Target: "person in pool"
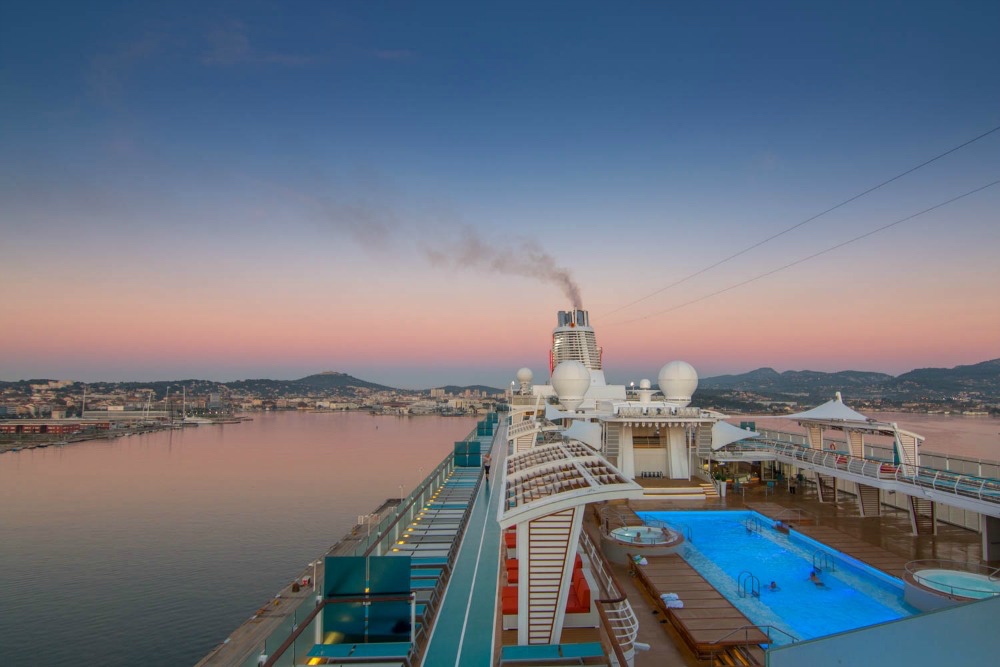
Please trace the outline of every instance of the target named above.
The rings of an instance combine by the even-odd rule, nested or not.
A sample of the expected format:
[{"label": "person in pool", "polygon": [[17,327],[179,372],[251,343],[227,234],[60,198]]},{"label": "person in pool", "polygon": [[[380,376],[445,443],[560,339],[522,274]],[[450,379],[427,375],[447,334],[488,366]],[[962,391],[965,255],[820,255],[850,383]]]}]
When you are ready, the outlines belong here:
[{"label": "person in pool", "polygon": [[771,581],[770,584],[769,589],[773,592],[781,591],[780,590],[780,588],[775,581]]},{"label": "person in pool", "polygon": [[809,580],[813,583],[818,587],[825,587],[825,583],[819,578],[818,574],[815,570],[810,573]]}]

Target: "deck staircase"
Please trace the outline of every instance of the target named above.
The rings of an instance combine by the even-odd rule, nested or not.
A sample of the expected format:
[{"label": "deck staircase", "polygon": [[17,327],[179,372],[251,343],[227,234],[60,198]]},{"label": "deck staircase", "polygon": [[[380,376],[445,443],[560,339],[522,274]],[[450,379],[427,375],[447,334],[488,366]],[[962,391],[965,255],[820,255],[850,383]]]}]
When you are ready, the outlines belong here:
[{"label": "deck staircase", "polygon": [[824,503],[837,503],[837,478],[831,475],[826,475],[816,472],[815,474],[818,497],[819,502]]},{"label": "deck staircase", "polygon": [[619,462],[620,446],[621,426],[616,424],[611,424],[607,429],[606,436],[605,449],[604,453],[607,460],[613,465],[618,466]]},{"label": "deck staircase", "polygon": [[877,517],[881,515],[881,511],[880,490],[876,487],[859,483],[857,485],[859,509],[862,517]]},{"label": "deck staircase", "polygon": [[765,664],[765,658],[764,651],[758,646],[751,645],[749,646],[733,646],[727,647],[724,651],[714,654],[712,660],[713,667],[757,667]]},{"label": "deck staircase", "polygon": [[935,506],[934,502],[924,498],[918,498],[913,496],[909,496],[909,505],[911,524],[914,535],[932,535],[936,534],[936,525]]},{"label": "deck staircase", "polygon": [[712,442],[712,428],[699,427],[696,436],[696,452],[698,457],[703,459],[710,458],[713,452],[711,448]]},{"label": "deck staircase", "polygon": [[699,485],[702,489],[706,499],[716,499],[720,497],[717,489],[714,484],[710,483],[700,483]]}]

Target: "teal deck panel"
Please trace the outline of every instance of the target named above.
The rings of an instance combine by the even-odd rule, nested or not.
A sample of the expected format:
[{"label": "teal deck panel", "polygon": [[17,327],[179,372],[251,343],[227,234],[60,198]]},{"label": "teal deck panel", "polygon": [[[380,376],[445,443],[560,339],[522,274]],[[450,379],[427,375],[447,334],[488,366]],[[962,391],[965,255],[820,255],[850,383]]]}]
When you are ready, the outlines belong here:
[{"label": "teal deck panel", "polygon": [[[496,519],[502,489],[491,489],[489,482],[485,479],[479,488],[445,596],[439,612],[431,638],[425,653],[424,664],[431,665],[477,667],[490,664],[492,659],[494,626],[497,603],[497,580],[499,569],[500,530]],[[475,468],[468,482],[474,483],[482,469]],[[491,437],[487,436],[480,440],[480,444],[493,442]]]}]

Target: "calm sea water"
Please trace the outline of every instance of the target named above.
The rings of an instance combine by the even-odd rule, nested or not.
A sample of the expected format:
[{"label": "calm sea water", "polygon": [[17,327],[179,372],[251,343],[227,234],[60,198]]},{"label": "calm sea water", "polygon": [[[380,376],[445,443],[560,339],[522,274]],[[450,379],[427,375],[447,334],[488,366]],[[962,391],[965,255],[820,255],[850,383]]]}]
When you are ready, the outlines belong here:
[{"label": "calm sea water", "polygon": [[364,413],[267,413],[244,424],[196,427],[108,441],[0,454],[0,665],[192,665],[351,528],[359,515],[369,513],[385,499],[409,492],[476,423],[472,418],[413,417],[374,417]]}]

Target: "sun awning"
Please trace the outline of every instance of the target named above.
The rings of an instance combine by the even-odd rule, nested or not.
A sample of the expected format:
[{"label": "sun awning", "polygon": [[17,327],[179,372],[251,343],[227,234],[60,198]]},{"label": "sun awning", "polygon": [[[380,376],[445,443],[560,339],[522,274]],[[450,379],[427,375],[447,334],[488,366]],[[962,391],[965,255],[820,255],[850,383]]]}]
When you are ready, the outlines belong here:
[{"label": "sun awning", "polygon": [[720,421],[713,425],[712,430],[712,450],[717,450],[727,445],[740,440],[751,437],[759,436],[759,432],[743,429],[728,423]]},{"label": "sun awning", "polygon": [[601,449],[601,444],[602,428],[600,424],[590,422],[574,421],[572,425],[567,429],[562,430],[563,436],[580,441],[598,451]]},{"label": "sun awning", "polygon": [[870,421],[868,417],[857,412],[845,405],[839,391],[834,399],[818,406],[807,411],[790,415],[785,415],[783,418],[797,420],[826,420],[849,421],[866,423]]}]

